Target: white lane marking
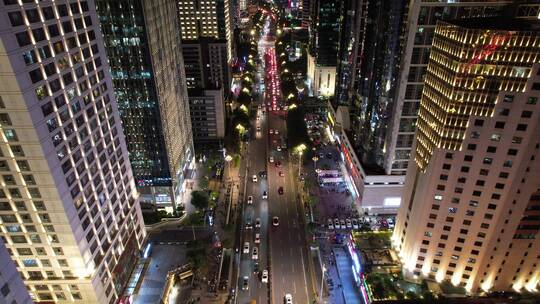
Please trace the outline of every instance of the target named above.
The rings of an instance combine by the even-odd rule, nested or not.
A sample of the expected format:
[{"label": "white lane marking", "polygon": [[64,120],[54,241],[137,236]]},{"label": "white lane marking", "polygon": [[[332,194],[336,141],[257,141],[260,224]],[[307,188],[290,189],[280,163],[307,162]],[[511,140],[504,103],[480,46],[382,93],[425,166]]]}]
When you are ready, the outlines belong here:
[{"label": "white lane marking", "polygon": [[293,288],[295,295],[297,292],[296,283],[297,282],[293,281]]},{"label": "white lane marking", "polygon": [[302,271],[304,279],[304,284],[306,296],[306,299],[309,299],[309,295],[307,287],[307,281],[305,269],[304,259],[302,249],[300,248],[301,259],[302,265]]}]

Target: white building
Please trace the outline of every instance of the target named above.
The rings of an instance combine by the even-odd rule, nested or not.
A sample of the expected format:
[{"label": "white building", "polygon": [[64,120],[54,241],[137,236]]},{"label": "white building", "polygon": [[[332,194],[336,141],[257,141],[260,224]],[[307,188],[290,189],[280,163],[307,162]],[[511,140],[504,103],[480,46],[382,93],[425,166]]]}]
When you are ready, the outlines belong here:
[{"label": "white building", "polygon": [[537,265],[540,251],[540,183],[537,175],[540,170],[540,102],[540,36],[537,23],[528,23],[506,17],[484,19],[458,20],[451,23],[439,22],[435,30],[418,119],[415,141],[415,153],[408,170],[403,198],[392,240],[403,261],[406,274],[412,277],[424,276],[438,281],[447,280],[472,292],[479,291],[536,290],[540,277],[540,269]]},{"label": "white building", "polygon": [[317,64],[314,56],[313,56],[308,53],[307,62],[307,73],[308,83],[312,92],[314,96],[323,96],[328,97],[334,95],[336,75],[336,66],[325,66]]},{"label": "white building", "polygon": [[93,1],[27,1],[23,2],[10,0],[0,2],[0,169],[2,176],[0,187],[0,233],[10,254],[34,301],[96,303],[114,303],[123,293],[145,237],[145,232],[114,94],[106,56]]}]

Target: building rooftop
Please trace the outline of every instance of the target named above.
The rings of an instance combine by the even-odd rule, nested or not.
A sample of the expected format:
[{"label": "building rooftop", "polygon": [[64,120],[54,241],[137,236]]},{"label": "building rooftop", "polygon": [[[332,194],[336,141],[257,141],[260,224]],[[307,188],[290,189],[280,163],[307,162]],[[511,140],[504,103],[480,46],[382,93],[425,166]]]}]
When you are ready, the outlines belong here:
[{"label": "building rooftop", "polygon": [[540,22],[536,21],[515,18],[511,16],[503,15],[494,17],[472,18],[457,19],[446,21],[445,22],[469,29],[501,30],[512,31],[540,31]]}]

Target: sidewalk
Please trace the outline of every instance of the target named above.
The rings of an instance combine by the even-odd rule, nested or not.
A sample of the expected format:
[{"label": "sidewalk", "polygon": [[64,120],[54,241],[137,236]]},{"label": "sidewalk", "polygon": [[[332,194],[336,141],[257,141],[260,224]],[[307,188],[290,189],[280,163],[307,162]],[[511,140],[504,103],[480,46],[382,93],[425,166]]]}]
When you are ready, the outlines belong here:
[{"label": "sidewalk", "polygon": [[343,248],[339,247],[333,247],[334,256],[336,261],[336,266],[341,283],[341,290],[345,299],[345,304],[355,304],[362,303],[361,297],[359,292],[359,288],[355,286],[354,281],[353,275],[351,270],[352,262],[348,255]]}]

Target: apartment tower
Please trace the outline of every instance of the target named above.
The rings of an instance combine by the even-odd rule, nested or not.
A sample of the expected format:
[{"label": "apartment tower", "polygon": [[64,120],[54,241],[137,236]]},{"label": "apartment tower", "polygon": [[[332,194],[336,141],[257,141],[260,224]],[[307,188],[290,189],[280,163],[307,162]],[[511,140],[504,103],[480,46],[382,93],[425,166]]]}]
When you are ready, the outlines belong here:
[{"label": "apartment tower", "polygon": [[414,277],[424,276],[439,281],[447,280],[472,292],[480,291],[535,290],[540,279],[539,257],[540,247],[540,183],[538,179],[540,150],[540,34],[538,23],[503,17],[462,19],[453,21],[439,21],[436,25],[420,103],[414,148],[414,159],[409,166],[403,198],[392,240],[398,250],[407,274]]},{"label": "apartment tower", "polygon": [[406,40],[401,50],[400,71],[396,84],[394,100],[392,106],[392,117],[388,118],[387,131],[383,133],[385,142],[383,147],[384,159],[382,163],[386,174],[399,175],[406,174],[411,152],[420,100],[422,94],[423,82],[426,72],[435,25],[438,20],[449,20],[462,18],[494,16],[512,1],[493,0],[483,1],[466,1],[462,0],[450,1],[432,1],[414,0],[409,3],[406,24]]},{"label": "apartment tower", "polygon": [[[180,23],[182,40],[195,40],[201,37],[211,37],[227,41],[227,57],[230,62],[234,55],[234,32],[232,10],[232,0],[210,0],[206,1],[192,0],[185,0],[183,1],[178,1],[178,11]],[[242,1],[239,6],[242,7]]]},{"label": "apartment tower", "polygon": [[1,173],[0,202],[0,233],[9,252],[34,301],[66,303],[76,301],[83,303],[114,303],[122,294],[138,257],[145,235],[145,231],[114,93],[105,50],[93,1],[27,1],[5,0],[0,3],[0,168]]}]

